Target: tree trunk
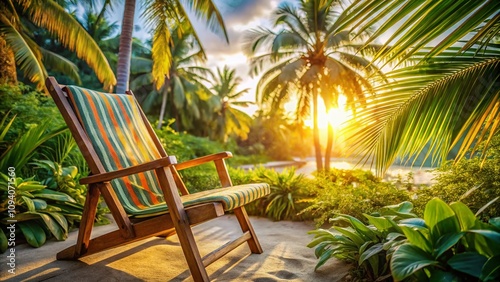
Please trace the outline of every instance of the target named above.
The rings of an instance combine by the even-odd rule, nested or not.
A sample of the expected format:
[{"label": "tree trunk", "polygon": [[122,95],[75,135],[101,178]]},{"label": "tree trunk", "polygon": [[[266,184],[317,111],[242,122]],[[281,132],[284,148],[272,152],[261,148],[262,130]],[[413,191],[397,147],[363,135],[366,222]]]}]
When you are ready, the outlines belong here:
[{"label": "tree trunk", "polygon": [[117,70],[117,84],[116,93],[124,93],[129,87],[130,65],[131,60],[132,44],[132,35],[134,23],[134,16],[135,12],[136,0],[126,0],[122,24],[122,28],[120,36],[118,59]]},{"label": "tree trunk", "polygon": [[325,154],[325,163],[324,165],[325,171],[329,171],[330,169],[330,162],[331,154],[333,146],[334,136],[334,132],[332,124],[329,121],[328,123],[328,133],[326,149]]},{"label": "tree trunk", "polygon": [[15,57],[13,52],[11,48],[7,44],[4,38],[0,35],[0,84],[9,84],[13,85],[17,84],[17,74],[16,70]]},{"label": "tree trunk", "polygon": [[163,122],[165,112],[166,108],[169,87],[168,85],[170,84],[165,83],[164,86],[162,93],[163,93],[162,101],[159,118],[157,129],[161,129]]},{"label": "tree trunk", "polygon": [[315,153],[316,159],[317,171],[323,171],[323,165],[321,148],[319,131],[318,122],[318,97],[317,90],[314,86],[313,89],[313,133],[314,143]]}]

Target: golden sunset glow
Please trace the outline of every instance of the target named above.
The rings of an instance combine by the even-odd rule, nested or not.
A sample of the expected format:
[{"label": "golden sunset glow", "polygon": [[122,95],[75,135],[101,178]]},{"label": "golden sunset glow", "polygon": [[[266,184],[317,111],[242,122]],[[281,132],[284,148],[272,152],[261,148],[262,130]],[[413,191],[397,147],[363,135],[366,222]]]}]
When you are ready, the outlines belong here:
[{"label": "golden sunset glow", "polygon": [[[351,113],[345,109],[346,101],[346,97],[340,94],[338,101],[338,107],[330,109],[327,114],[325,106],[321,101],[318,105],[318,127],[321,129],[325,129],[328,127],[328,123],[332,124],[334,129],[340,129],[349,118]],[[309,119],[305,119],[305,125],[312,128],[313,126],[312,111]]]}]

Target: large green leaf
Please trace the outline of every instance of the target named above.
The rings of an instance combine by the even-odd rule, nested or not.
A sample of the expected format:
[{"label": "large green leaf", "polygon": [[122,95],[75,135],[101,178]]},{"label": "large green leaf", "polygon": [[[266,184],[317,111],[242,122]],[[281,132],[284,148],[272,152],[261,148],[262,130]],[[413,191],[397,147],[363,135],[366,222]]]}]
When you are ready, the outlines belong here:
[{"label": "large green leaf", "polygon": [[39,198],[48,199],[64,202],[69,202],[76,203],[76,202],[72,197],[67,194],[61,192],[55,191],[48,189],[44,189],[39,191],[33,192],[33,195]]},{"label": "large green leaf", "polygon": [[462,232],[457,232],[459,233],[448,233],[440,237],[439,239],[434,246],[433,256],[437,259],[438,259],[448,250],[456,244],[457,244],[460,239],[466,234]]},{"label": "large green leaf", "polygon": [[392,228],[394,228],[395,223],[391,223],[391,220],[383,217],[375,217],[367,214],[363,214],[363,216],[364,216],[368,219],[369,223],[376,227],[379,231],[388,231]]},{"label": "large green leaf", "polygon": [[381,243],[379,243],[372,245],[372,246],[360,254],[359,261],[358,259],[358,264],[360,265],[366,260],[374,256],[379,254],[384,251],[383,246],[385,246]]},{"label": "large green leaf", "polygon": [[38,223],[37,221],[30,221],[26,222],[18,222],[17,224],[20,228],[23,234],[29,245],[33,246],[34,247],[39,247],[43,245],[45,243],[46,239],[45,231],[43,229]]},{"label": "large green leaf", "polygon": [[400,281],[414,274],[421,269],[430,266],[438,265],[440,263],[435,260],[427,253],[423,251],[419,248],[411,244],[403,244],[395,251],[393,255],[390,263],[392,272],[394,279]]},{"label": "large green leaf", "polygon": [[348,221],[351,225],[357,232],[359,234],[366,240],[377,240],[377,237],[373,230],[369,228],[362,222],[356,218],[352,216],[348,215],[340,215],[339,218],[343,218]]},{"label": "large green leaf", "polygon": [[431,232],[431,237],[435,243],[441,236],[442,236],[448,233],[457,233],[461,230],[456,216],[454,212],[445,202],[438,198],[434,198],[426,204],[424,215],[424,219]]},{"label": "large green leaf", "polygon": [[432,255],[432,251],[433,247],[429,237],[428,230],[424,228],[418,228],[405,226],[401,226],[401,228],[408,240],[408,242],[419,248],[424,251]]},{"label": "large green leaf", "polygon": [[355,230],[351,228],[342,227],[334,226],[333,228],[342,234],[354,243],[358,248],[362,246],[365,242],[365,240],[358,234],[357,234]]},{"label": "large green leaf", "polygon": [[457,217],[459,221],[462,232],[470,229],[473,228],[476,222],[476,217],[470,209],[464,204],[460,202],[456,202],[451,204],[450,205]]},{"label": "large green leaf", "polygon": [[488,258],[477,253],[473,252],[466,252],[464,253],[456,254],[447,261],[448,265],[452,268],[460,272],[466,273],[477,278],[479,278],[484,265],[487,262]]},{"label": "large green leaf", "polygon": [[61,241],[66,239],[68,235],[65,229],[67,230],[67,223],[66,221],[66,226],[61,226],[58,221],[57,221],[53,218],[47,214],[37,212],[32,214],[36,214],[42,219],[46,226],[54,236],[56,239]]},{"label": "large green leaf", "polygon": [[500,277],[500,255],[496,255],[488,259],[488,260],[484,265],[481,274],[480,279],[483,281],[497,281]]}]

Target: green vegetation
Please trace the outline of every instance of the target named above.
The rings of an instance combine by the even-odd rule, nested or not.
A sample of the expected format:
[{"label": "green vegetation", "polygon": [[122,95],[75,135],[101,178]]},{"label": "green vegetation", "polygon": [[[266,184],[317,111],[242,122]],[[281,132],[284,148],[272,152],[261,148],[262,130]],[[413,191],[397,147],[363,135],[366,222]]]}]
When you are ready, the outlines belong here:
[{"label": "green vegetation", "polygon": [[347,214],[359,218],[363,218],[362,214],[366,213],[370,214],[385,206],[391,205],[410,200],[408,192],[404,189],[398,189],[395,184],[386,182],[374,176],[372,172],[361,170],[349,170],[333,169],[327,172],[318,173],[315,178],[315,197],[310,200],[310,205],[302,212],[311,213],[318,226],[323,224],[336,214]]},{"label": "green vegetation", "polygon": [[[186,3],[208,27],[228,40],[222,17],[213,1],[142,1],[152,38],[148,43],[132,38],[134,1],[125,1],[125,19],[120,36],[116,36],[117,24],[109,22],[106,11],[116,6],[116,1],[25,1],[7,0],[0,3],[0,84],[0,104],[0,253],[6,250],[7,219],[13,216],[19,223],[19,233],[31,246],[40,247],[50,238],[64,240],[71,229],[79,226],[87,188],[78,181],[89,174],[89,169],[51,99],[39,91],[47,74],[55,75],[60,82],[110,91],[116,82],[112,66],[117,65],[118,93],[126,90],[128,81],[168,153],[183,161],[222,151],[232,151],[235,157],[227,160],[234,185],[264,181],[271,185],[271,194],[249,205],[247,213],[276,220],[313,220],[321,228],[310,232],[315,237],[309,245],[318,257],[317,269],[335,258],[352,262],[354,279],[365,281],[397,280],[500,281],[500,122],[500,45],[499,1],[440,1],[362,0],[352,3],[302,0],[282,2],[274,12],[272,26],[253,29],[246,37],[252,75],[260,75],[255,99],[259,108],[252,118],[240,109],[252,103],[239,100],[247,91],[234,66],[220,67],[214,71],[207,68],[206,54],[184,7]],[[370,171],[330,169],[327,161],[332,155],[334,132],[330,123],[326,132],[326,147],[320,144],[318,121],[321,101],[327,111],[337,107],[340,94],[348,98],[346,107],[355,113],[344,130],[336,133],[343,136],[349,153],[376,165],[377,177]],[[440,165],[433,186],[415,188],[410,177],[402,183],[383,182],[379,177],[398,157],[409,164],[422,157]],[[247,171],[235,168],[240,165],[310,156],[314,147],[318,172],[311,177],[298,174],[293,169],[278,172],[260,167]],[[195,192],[220,186],[214,164],[180,171],[190,192]],[[100,205],[95,220],[98,225],[107,223],[106,208]],[[286,103],[295,100],[293,116],[284,109]],[[312,111],[313,129],[304,126]],[[385,42],[378,42],[388,31],[393,32]],[[381,65],[392,69],[383,75],[380,70]],[[16,196],[9,192],[9,186],[16,189]],[[84,15],[73,12],[83,7]]]},{"label": "green vegetation", "polygon": [[[448,205],[438,198],[433,198],[426,205],[423,219],[411,213],[412,203],[404,202],[398,205],[385,207],[375,214],[362,214],[368,221],[368,225],[354,217],[347,215],[339,215],[332,219],[334,227],[330,230],[321,229],[309,232],[316,236],[308,246],[314,249],[319,260],[316,269],[333,257],[353,263],[353,274],[369,281],[393,279],[399,281],[406,279],[413,281],[424,281],[431,280],[454,281],[458,279],[468,279],[486,281],[494,281],[500,277],[498,266],[500,255],[500,234],[499,217],[492,219],[487,223],[480,221],[464,203],[456,202]],[[340,227],[338,223],[347,224],[347,227]]]}]

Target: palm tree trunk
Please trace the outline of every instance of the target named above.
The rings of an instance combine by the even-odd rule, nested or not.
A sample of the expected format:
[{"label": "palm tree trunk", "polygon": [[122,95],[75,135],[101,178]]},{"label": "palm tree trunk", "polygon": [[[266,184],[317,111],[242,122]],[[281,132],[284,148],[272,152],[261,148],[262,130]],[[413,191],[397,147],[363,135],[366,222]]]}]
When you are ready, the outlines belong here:
[{"label": "palm tree trunk", "polygon": [[332,124],[329,121],[328,126],[328,133],[326,149],[325,154],[325,163],[324,165],[325,171],[329,171],[330,169],[330,161],[332,149],[333,148],[334,132]]},{"label": "palm tree trunk", "polygon": [[118,59],[117,70],[117,84],[116,93],[125,93],[129,86],[130,64],[131,59],[132,43],[132,35],[134,23],[134,16],[135,12],[136,0],[126,0],[122,24],[122,28],[120,36]]},{"label": "palm tree trunk", "polygon": [[317,90],[314,86],[313,89],[313,133],[315,152],[316,159],[317,171],[323,171],[323,165],[321,148],[319,132],[318,121],[318,97]]},{"label": "palm tree trunk", "polygon": [[0,35],[0,84],[9,84],[13,85],[17,84],[17,74],[16,70],[15,57],[12,49],[8,47],[6,42],[4,38]]},{"label": "palm tree trunk", "polygon": [[162,93],[163,93],[162,101],[159,118],[157,129],[161,129],[163,121],[166,108],[168,94],[169,86],[168,88],[169,82],[167,85],[167,80],[164,86]]}]

